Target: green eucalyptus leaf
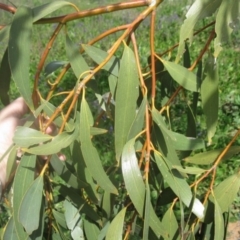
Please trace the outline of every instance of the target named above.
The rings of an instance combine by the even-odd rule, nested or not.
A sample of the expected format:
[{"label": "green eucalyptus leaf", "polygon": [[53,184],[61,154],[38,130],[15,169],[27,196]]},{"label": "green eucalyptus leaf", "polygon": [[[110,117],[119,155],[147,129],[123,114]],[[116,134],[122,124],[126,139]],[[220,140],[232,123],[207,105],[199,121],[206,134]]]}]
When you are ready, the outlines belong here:
[{"label": "green eucalyptus leaf", "polygon": [[179,235],[178,230],[179,230],[178,223],[175,216],[173,209],[170,207],[165,213],[163,217],[162,222],[166,229],[168,233],[167,239],[166,237],[165,240],[170,240],[174,239]]},{"label": "green eucalyptus leaf", "polygon": [[222,212],[227,212],[230,206],[234,200],[236,198],[239,191],[240,185],[240,173],[238,172],[233,175],[225,179],[214,188],[214,197],[218,203],[219,207],[221,208]]},{"label": "green eucalyptus leaf", "polygon": [[43,180],[43,176],[41,174],[39,177],[35,179],[27,191],[22,201],[21,205],[19,209],[19,220],[22,224],[28,234],[30,234],[39,227],[40,215],[40,211],[42,203]]},{"label": "green eucalyptus leaf", "polygon": [[53,137],[47,134],[45,134],[41,132],[34,129],[22,126],[18,126],[16,129],[13,139],[13,141],[17,146],[24,147],[28,147],[33,145],[38,144],[51,140]]},{"label": "green eucalyptus leaf", "polygon": [[6,25],[5,27],[0,30],[0,42],[2,42],[7,38],[9,37],[10,26],[12,25]]},{"label": "green eucalyptus leaf", "polygon": [[180,85],[184,88],[188,90],[193,92],[197,92],[198,91],[197,86],[197,79],[195,74],[184,67],[178,64],[169,61],[163,60],[163,63],[165,67],[174,80]]},{"label": "green eucalyptus leaf", "polygon": [[148,98],[144,97],[140,106],[137,112],[137,114],[133,122],[128,135],[127,139],[129,140],[133,138],[142,130],[144,123],[144,119],[147,103],[147,99]]},{"label": "green eucalyptus leaf", "polygon": [[149,227],[150,211],[151,201],[150,194],[150,190],[149,185],[150,184],[146,183],[146,187],[145,202],[144,216],[144,220],[143,235],[143,240],[148,240],[149,238]]},{"label": "green eucalyptus leaf", "polygon": [[180,57],[181,57],[185,50],[185,39],[189,39],[191,45],[193,38],[193,31],[195,26],[198,21],[213,14],[218,8],[222,1],[223,0],[196,0],[189,9],[186,15],[186,18],[180,29],[180,37],[178,51],[177,57],[176,61],[179,61]]},{"label": "green eucalyptus leaf", "polygon": [[81,150],[79,142],[77,142],[76,139],[73,143],[71,150],[72,159],[73,161],[74,167],[76,171],[77,177],[80,178],[83,182],[87,182],[88,184],[88,186],[84,189],[87,194],[89,198],[93,203],[98,204],[99,202],[99,195],[97,192],[97,186],[92,177],[84,161]]},{"label": "green eucalyptus leaf", "polygon": [[9,155],[7,163],[6,179],[7,181],[10,180],[10,177],[12,173],[13,173],[16,168],[16,164],[17,148],[15,147],[13,147]]},{"label": "green eucalyptus leaf", "polygon": [[181,164],[174,148],[172,140],[164,130],[167,129],[162,117],[160,113],[154,108],[152,111],[152,114],[153,120],[156,124],[154,127],[152,132],[153,140],[162,154],[166,157],[164,158],[170,159],[173,164],[176,165],[181,165]]},{"label": "green eucalyptus leaf", "polygon": [[64,214],[59,212],[54,209],[52,209],[53,215],[57,223],[61,225],[63,228],[67,228],[66,222]]},{"label": "green eucalyptus leaf", "polygon": [[87,215],[89,219],[96,221],[97,219],[98,221],[100,217],[99,216],[93,208],[94,207],[88,204],[87,199],[83,199],[78,192],[75,191],[77,190],[70,187],[65,186],[61,184],[60,187],[59,191],[61,195],[69,201],[71,201],[78,210],[79,208],[80,213],[83,214]]},{"label": "green eucalyptus leaf", "polygon": [[33,18],[33,22],[35,22],[45,17],[49,14],[65,6],[71,6],[72,4],[72,3],[65,1],[57,0],[59,1],[55,1],[38,6],[33,8],[32,11]]},{"label": "green eucalyptus leaf", "polygon": [[92,222],[91,222],[86,219],[84,219],[83,223],[84,221],[83,227],[84,225],[84,229],[87,239],[97,239],[100,232],[99,227],[98,229],[97,225]]},{"label": "green eucalyptus leaf", "polygon": [[[188,157],[184,159],[186,162],[195,164],[204,165],[208,165],[213,163],[217,158],[220,153],[223,152],[224,148],[222,149],[216,149],[205,152],[200,153],[193,155],[195,156]],[[234,155],[240,152],[240,146],[234,146],[230,147],[226,154],[223,156],[222,160],[226,160],[230,158]]]},{"label": "green eucalyptus leaf", "polygon": [[108,130],[100,128],[92,127],[90,127],[90,135],[94,136],[97,135],[104,134],[108,132]]},{"label": "green eucalyptus leaf", "polygon": [[2,60],[0,68],[0,99],[1,101],[5,106],[9,104],[10,102],[9,94],[8,93],[10,88],[11,76],[11,72],[8,57],[8,49],[6,49],[4,54]]},{"label": "green eucalyptus leaf", "polygon": [[216,63],[214,58],[210,55],[207,61],[204,71],[204,79],[201,85],[201,90],[202,104],[204,115],[205,113],[207,129],[208,143],[210,145],[212,141],[212,137],[213,137],[216,131],[217,124],[218,118],[219,96],[218,89],[219,80],[218,69],[217,63]]},{"label": "green eucalyptus leaf", "polygon": [[25,195],[28,189],[31,185],[34,180],[35,173],[36,157],[37,156],[33,155],[24,154],[21,159],[16,171],[14,180],[13,185],[13,214],[15,229],[18,238],[16,239],[20,240],[24,240],[28,239],[28,235],[27,235],[18,219],[20,206]]},{"label": "green eucalyptus leaf", "polygon": [[93,124],[93,118],[89,107],[85,99],[83,98],[81,103],[80,122],[80,132],[81,150],[85,163],[88,169],[92,176],[97,182],[100,186],[102,188],[106,191],[108,191],[115,194],[119,194],[116,188],[109,179],[104,170],[98,153],[96,149],[93,145],[91,141],[90,128]]},{"label": "green eucalyptus leaf", "polygon": [[114,126],[115,134],[115,142],[116,158],[118,162],[119,162],[122,151],[124,146],[127,141],[128,135],[133,123],[136,116],[136,103],[138,98],[139,92],[139,84],[138,75],[135,57],[133,51],[127,46],[125,46],[122,58],[120,62],[119,77],[116,92],[115,115],[115,128]]},{"label": "green eucalyptus leaf", "polygon": [[92,144],[90,140],[89,142],[83,142],[81,145],[81,149],[83,156],[84,160],[89,171],[93,177],[97,182],[100,186],[102,188],[106,191],[108,191],[114,194],[118,194],[118,192],[116,188],[112,183],[106,174],[103,168],[102,163],[100,159],[99,155],[96,149]]},{"label": "green eucalyptus leaf", "polygon": [[29,77],[30,63],[31,44],[32,26],[33,19],[32,18],[32,11],[30,8],[21,6],[19,7],[14,15],[13,21],[11,25],[9,41],[8,45],[8,49],[9,63],[13,79],[21,95],[24,99],[30,109],[33,110],[34,108],[32,100],[31,82]]},{"label": "green eucalyptus leaf", "polygon": [[67,167],[64,161],[61,161],[55,153],[51,158],[50,162],[55,172],[68,184],[72,187],[76,189],[82,188],[88,186],[88,184],[77,178]]},{"label": "green eucalyptus leaf", "polygon": [[[134,206],[138,212],[141,217],[145,216],[144,215],[144,208],[145,190],[145,186],[144,184],[142,175],[139,169],[134,147],[135,139],[131,139],[125,144],[122,155],[122,172],[126,188],[130,198],[132,201]],[[165,232],[164,227],[156,215],[152,206],[151,204],[150,208],[150,212],[149,225],[157,236],[161,236],[159,235],[165,236],[166,234],[166,230]]]},{"label": "green eucalyptus leaf", "polygon": [[80,217],[79,211],[72,203],[67,200],[65,200],[64,203],[64,207],[65,211],[64,213],[66,222],[68,229],[73,230],[74,230],[74,229],[79,221],[81,216]]},{"label": "green eucalyptus leaf", "polygon": [[[80,47],[72,42],[68,35],[66,33],[66,49],[67,55],[74,73],[78,80],[79,79],[80,81],[79,77],[85,72],[89,71],[90,69],[86,62],[80,53]],[[86,75],[81,76],[84,78],[85,76]]]},{"label": "green eucalyptus leaf", "polygon": [[11,216],[7,223],[5,227],[4,232],[2,238],[4,240],[14,240],[18,239],[17,232],[16,234],[14,222],[13,216],[12,218]]},{"label": "green eucalyptus leaf", "polygon": [[116,89],[117,83],[117,77],[115,75],[111,74],[108,76],[108,82],[110,91],[114,100],[115,100]]},{"label": "green eucalyptus leaf", "polygon": [[45,66],[44,71],[45,76],[47,76],[51,74],[57,70],[57,69],[61,68],[69,62],[63,61],[53,61],[49,63]]},{"label": "green eucalyptus leaf", "polygon": [[[164,177],[164,179],[168,184],[173,191],[186,206],[189,208],[193,198],[191,190],[185,179],[179,174],[179,172],[173,169],[172,168],[171,162],[166,159],[162,159],[164,158],[159,153],[155,151],[154,154],[157,165],[161,173]],[[199,218],[203,218],[204,208],[203,204],[196,198],[195,197],[192,208],[192,212]]]},{"label": "green eucalyptus leaf", "polygon": [[176,166],[172,165],[173,170],[174,169],[176,169],[180,172],[183,173],[196,175],[199,174],[203,173],[207,170],[201,168],[195,167],[186,167],[184,168],[180,166]]},{"label": "green eucalyptus leaf", "polygon": [[214,196],[214,240],[224,239],[224,221],[222,212],[220,207],[216,198]]},{"label": "green eucalyptus leaf", "polygon": [[27,148],[22,147],[22,151],[38,155],[49,155],[54,154],[59,152],[63,149],[69,146],[76,138],[78,134],[78,130],[76,128],[73,133],[70,133],[64,132],[54,137],[53,136],[51,141],[35,147]]},{"label": "green eucalyptus leaf", "polygon": [[224,44],[229,42],[231,33],[232,33],[236,22],[239,21],[240,11],[240,6],[239,1],[231,0],[222,0],[221,4],[217,13],[215,27],[216,37],[214,41],[214,57],[217,58]]},{"label": "green eucalyptus leaf", "polygon": [[127,208],[125,207],[118,213],[112,221],[108,229],[106,236],[106,240],[111,240],[113,239],[118,240],[122,240],[123,233],[123,229],[124,221],[126,210]]},{"label": "green eucalyptus leaf", "polygon": [[[100,64],[107,58],[108,54],[108,53],[96,47],[90,45],[82,44],[82,46],[85,51],[93,60],[95,62],[99,65]],[[119,61],[117,57],[112,56],[108,62],[103,66],[103,70],[104,69],[109,72],[116,76],[118,76]]]}]

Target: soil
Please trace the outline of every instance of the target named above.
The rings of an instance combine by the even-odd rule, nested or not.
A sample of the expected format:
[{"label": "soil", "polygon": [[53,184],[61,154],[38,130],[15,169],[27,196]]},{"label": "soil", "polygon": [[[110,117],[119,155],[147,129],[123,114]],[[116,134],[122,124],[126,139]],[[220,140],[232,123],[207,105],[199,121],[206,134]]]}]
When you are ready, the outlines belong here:
[{"label": "soil", "polygon": [[228,226],[228,232],[226,240],[240,240],[240,221],[236,221],[238,222],[230,222]]}]

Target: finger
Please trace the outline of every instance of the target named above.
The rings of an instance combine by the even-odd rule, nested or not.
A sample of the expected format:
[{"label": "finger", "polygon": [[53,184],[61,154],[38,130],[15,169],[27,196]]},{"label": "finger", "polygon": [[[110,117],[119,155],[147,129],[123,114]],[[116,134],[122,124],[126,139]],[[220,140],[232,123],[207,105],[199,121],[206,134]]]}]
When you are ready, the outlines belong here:
[{"label": "finger", "polygon": [[12,117],[21,118],[29,111],[27,106],[23,98],[21,97],[15,100],[9,105],[6,107],[1,111],[0,112],[0,121],[4,120],[5,118]]}]

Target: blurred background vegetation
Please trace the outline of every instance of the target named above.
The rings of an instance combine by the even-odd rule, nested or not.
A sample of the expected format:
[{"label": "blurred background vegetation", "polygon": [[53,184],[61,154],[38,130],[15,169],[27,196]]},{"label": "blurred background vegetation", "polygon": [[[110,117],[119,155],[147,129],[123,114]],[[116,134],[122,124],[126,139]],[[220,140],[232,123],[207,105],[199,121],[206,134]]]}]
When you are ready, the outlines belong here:
[{"label": "blurred background vegetation", "polygon": [[[218,60],[219,65],[220,87],[219,122],[217,132],[213,140],[213,145],[208,148],[216,149],[224,147],[230,140],[234,133],[240,126],[240,70],[239,66],[240,36],[239,29],[233,32],[232,41],[221,53]],[[180,27],[184,19],[186,13],[193,0],[178,0],[177,2],[172,0],[165,0],[158,10],[156,19],[155,46],[157,52],[161,53],[178,42],[178,37]],[[92,39],[101,33],[113,27],[131,22],[139,13],[143,9],[139,8],[115,12],[83,19],[69,23],[67,27],[69,35],[76,44],[87,43]],[[50,37],[56,25],[55,24],[35,25],[33,32],[32,50],[30,75],[32,80],[33,79],[40,56]],[[141,64],[144,69],[147,65],[147,59],[150,53],[149,44],[149,20],[147,17],[136,32],[136,38],[138,42]],[[180,96],[176,100],[175,105],[171,108],[172,124],[177,132],[185,132],[187,110],[186,103]],[[107,165],[111,164],[113,154],[110,150],[114,145],[111,134],[107,134],[105,138],[96,139],[95,143],[105,164]],[[216,183],[222,180],[239,169],[240,159],[238,154],[229,160],[221,164],[217,172],[217,179]],[[67,61],[65,49],[65,40],[63,35],[59,35],[48,58],[47,62],[56,61]],[[92,8],[118,2],[115,0],[90,0],[86,1],[70,0],[74,4],[79,7],[80,10]],[[203,32],[195,39],[189,49],[192,60],[197,56],[206,39],[207,34]],[[16,0],[11,2],[6,0],[0,2],[7,4],[35,6],[50,2],[47,0]],[[231,221],[240,220],[240,197],[238,196],[232,205],[231,212]],[[94,45],[104,50],[108,50],[114,42],[118,34],[116,33]],[[201,110],[197,114],[197,121],[199,128],[198,136],[205,138],[205,126]],[[73,88],[75,80],[71,72],[65,77],[61,87],[65,89]],[[99,84],[102,95],[108,90],[108,83],[103,73],[99,75]],[[11,14],[0,11],[1,24],[11,22]],[[16,98],[20,95],[12,82],[10,94],[12,100]],[[0,41],[0,60],[2,57],[6,47],[6,43]],[[66,8],[53,14],[60,15],[69,13],[73,10],[70,8]],[[0,227],[6,220],[7,214],[0,211]],[[43,93],[48,91],[48,84],[45,82],[40,82]],[[176,53],[174,50],[169,58],[173,61]],[[111,123],[106,120],[105,127],[111,128]],[[204,21],[197,27],[198,29],[207,24]],[[240,145],[240,138],[235,144]],[[122,53],[116,52],[118,56]],[[0,102],[0,109],[3,107]]]}]

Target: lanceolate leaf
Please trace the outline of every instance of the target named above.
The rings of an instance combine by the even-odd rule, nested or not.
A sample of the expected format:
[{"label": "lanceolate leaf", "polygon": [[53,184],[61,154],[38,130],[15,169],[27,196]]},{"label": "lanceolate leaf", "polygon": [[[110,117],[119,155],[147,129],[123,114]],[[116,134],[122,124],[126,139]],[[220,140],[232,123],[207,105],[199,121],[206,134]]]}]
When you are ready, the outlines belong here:
[{"label": "lanceolate leaf", "polygon": [[0,99],[5,106],[9,104],[10,102],[9,96],[8,94],[10,86],[11,77],[11,73],[9,64],[8,55],[8,49],[6,49],[6,50],[3,57],[0,68]]},{"label": "lanceolate leaf", "polygon": [[[105,59],[108,55],[108,53],[100,49],[90,45],[82,44],[82,46],[85,51],[97,64],[101,64]],[[119,61],[116,57],[112,56],[108,62],[103,66],[103,70],[104,69],[116,76],[118,76]]]},{"label": "lanceolate leaf", "polygon": [[8,48],[9,61],[10,67],[12,74],[13,79],[20,93],[31,110],[33,110],[32,94],[31,89],[31,82],[29,77],[30,61],[31,42],[32,28],[32,12],[30,8],[26,7],[19,7],[17,11],[14,15],[14,18],[10,30],[10,34]]},{"label": "lanceolate leaf", "polygon": [[19,210],[21,202],[24,197],[27,190],[30,186],[34,180],[35,171],[36,157],[35,155],[30,155],[26,154],[24,155],[23,155],[19,164],[17,168],[13,184],[13,193],[14,191],[13,200],[13,214],[15,229],[16,233],[18,237],[18,240],[24,240],[28,239],[28,235],[27,235],[18,219],[19,215]]},{"label": "lanceolate leaf", "polygon": [[64,207],[65,213],[64,211],[67,227],[68,225],[68,229],[73,230],[76,226],[79,220],[80,220],[80,216],[79,211],[76,207],[72,205],[72,203],[67,200],[65,200],[64,203]]},{"label": "lanceolate leaf", "polygon": [[71,186],[76,189],[82,188],[88,186],[88,184],[78,179],[77,178],[73,173],[69,170],[64,162],[60,160],[56,154],[54,154],[51,158],[50,162],[53,168],[56,172],[65,182]]},{"label": "lanceolate leaf", "polygon": [[193,31],[194,28],[196,23],[200,20],[204,18],[213,14],[218,8],[221,3],[222,0],[196,0],[192,5],[188,11],[186,15],[186,18],[180,30],[180,36],[177,60],[178,61],[184,52],[185,40],[188,39],[190,40],[190,43],[192,43]]},{"label": "lanceolate leaf", "polygon": [[[175,170],[175,171],[171,169],[171,164],[167,159],[163,159],[161,155],[158,152],[154,152],[154,154],[157,165],[165,180],[173,191],[186,206],[189,207],[193,197],[189,186],[184,178]],[[193,213],[200,218],[204,217],[203,216],[204,207],[201,202],[197,199],[194,199],[192,210]]]},{"label": "lanceolate leaf", "polygon": [[93,224],[95,223],[88,221],[86,218],[84,221],[84,224],[83,224],[85,232],[87,239],[98,239],[98,234],[99,236],[100,231],[96,224]]},{"label": "lanceolate leaf", "polygon": [[214,195],[214,240],[224,239],[224,221],[222,212],[217,200]]},{"label": "lanceolate leaf", "polygon": [[42,201],[43,180],[43,176],[40,175],[38,178],[36,178],[27,191],[22,201],[19,211],[19,221],[21,222],[25,229],[28,234],[30,234],[39,227],[40,216],[40,212]]},{"label": "lanceolate leaf", "polygon": [[111,223],[108,229],[106,236],[106,240],[110,240],[114,239],[118,240],[122,240],[123,233],[123,229],[124,219],[126,211],[126,207],[125,207],[118,213]]},{"label": "lanceolate leaf", "polygon": [[97,182],[100,186],[102,188],[106,191],[116,194],[118,193],[116,188],[109,179],[104,170],[100,158],[96,149],[93,145],[91,141],[90,128],[93,124],[93,118],[91,112],[87,103],[85,99],[83,98],[81,103],[80,122],[80,133],[81,149],[84,160],[87,167],[92,176]]},{"label": "lanceolate leaf", "polygon": [[46,141],[51,140],[53,137],[47,134],[45,134],[41,132],[31,128],[22,126],[18,126],[16,130],[13,138],[13,142],[18,146],[23,147],[28,147],[32,145],[42,143]]},{"label": "lanceolate leaf", "polygon": [[[86,62],[80,53],[80,49],[79,45],[73,43],[67,34],[66,35],[66,49],[68,58],[70,62],[72,68],[76,77],[80,80],[79,77],[85,72],[89,71],[90,69],[87,64]],[[81,76],[84,78],[86,75]]]},{"label": "lanceolate leaf", "polygon": [[1,42],[6,39],[9,35],[10,25],[6,25],[5,27],[0,30],[0,42]]},{"label": "lanceolate leaf", "polygon": [[77,138],[78,134],[78,130],[76,128],[75,131],[72,133],[63,132],[55,137],[53,137],[51,141],[41,145],[35,147],[29,148],[22,148],[22,151],[38,155],[49,155],[57,153],[61,151],[62,149],[67,147]]},{"label": "lanceolate leaf", "polygon": [[212,140],[213,135],[214,136],[216,129],[218,118],[218,107],[219,99],[218,86],[219,80],[218,71],[218,67],[213,56],[209,56],[204,72],[205,76],[201,86],[201,91],[202,103],[203,111],[205,115],[206,119],[207,130],[208,140],[208,144],[211,144]]},{"label": "lanceolate leaf", "polygon": [[180,85],[184,88],[188,90],[193,92],[197,92],[197,78],[195,74],[184,67],[178,64],[164,60],[163,63],[165,67],[174,80]]},{"label": "lanceolate leaf", "polygon": [[207,170],[196,167],[185,167],[185,168],[178,166],[173,166],[175,165],[171,166],[174,168],[172,169],[177,169],[179,172],[189,174],[193,174],[195,175],[200,174],[206,171]]},{"label": "lanceolate leaf", "polygon": [[44,71],[45,76],[47,76],[54,72],[58,69],[62,67],[68,63],[65,61],[53,61],[49,63],[45,66]]},{"label": "lanceolate leaf", "polygon": [[146,189],[145,198],[145,202],[144,219],[143,236],[143,240],[148,240],[149,238],[149,227],[150,211],[151,202],[150,195],[150,190],[149,185],[150,184],[146,183]]},{"label": "lanceolate leaf", "polygon": [[3,237],[2,239],[5,240],[13,240],[18,239],[18,237],[15,231],[14,220],[12,216],[8,221],[7,225],[5,227]]},{"label": "lanceolate leaf", "polygon": [[229,207],[234,200],[236,198],[239,191],[240,185],[240,173],[238,172],[233,175],[229,177],[224,180],[218,185],[214,189],[214,196],[218,203],[221,209],[222,213],[228,211]]},{"label": "lanceolate leaf", "polygon": [[[144,209],[145,189],[145,185],[143,181],[142,175],[139,169],[134,147],[135,140],[133,139],[132,139],[128,141],[124,147],[122,157],[122,171],[125,184],[127,190],[130,198],[132,201],[134,206],[142,218],[144,215]],[[157,236],[161,236],[159,235],[165,236],[166,234],[164,227],[156,215],[152,206],[151,204],[150,209],[150,214],[149,225]]]},{"label": "lanceolate leaf", "polygon": [[147,103],[147,99],[148,98],[144,97],[140,106],[137,112],[137,114],[133,122],[128,135],[127,139],[129,140],[135,137],[142,130],[144,123],[144,118],[146,110]]},{"label": "lanceolate leaf", "polygon": [[238,18],[240,14],[240,6],[239,1],[231,0],[222,0],[222,2],[219,8],[216,18],[216,22],[215,27],[216,37],[214,41],[214,57],[217,58],[221,50],[222,50],[222,46],[230,40],[230,36],[232,32],[235,27],[235,24],[238,20],[239,22]]},{"label": "lanceolate leaf", "polygon": [[69,6],[73,5],[71,3],[66,1],[63,1],[59,0],[61,1],[56,1],[44,4],[39,6],[32,9],[33,21],[34,22],[35,22],[40,19],[43,18],[49,14],[64,6]]},{"label": "lanceolate leaf", "polygon": [[[215,161],[218,156],[224,149],[216,149],[205,152],[196,154],[194,156],[186,158],[185,161],[190,163],[202,165],[207,165],[211,164]],[[235,154],[239,153],[240,151],[240,146],[232,146],[228,151],[223,157],[222,160],[225,160],[230,158]]]},{"label": "lanceolate leaf", "polygon": [[127,45],[125,47],[121,61],[119,73],[119,77],[116,92],[115,117],[115,142],[116,158],[119,162],[123,147],[127,141],[127,138],[133,122],[136,114],[136,102],[138,97],[139,91],[139,85],[138,74],[134,54],[131,49]]},{"label": "lanceolate leaf", "polygon": [[170,207],[164,215],[162,221],[163,224],[167,230],[168,234],[168,238],[167,236],[166,240],[170,240],[174,239],[179,235],[178,230],[178,223],[176,219],[175,215],[172,208]]}]

